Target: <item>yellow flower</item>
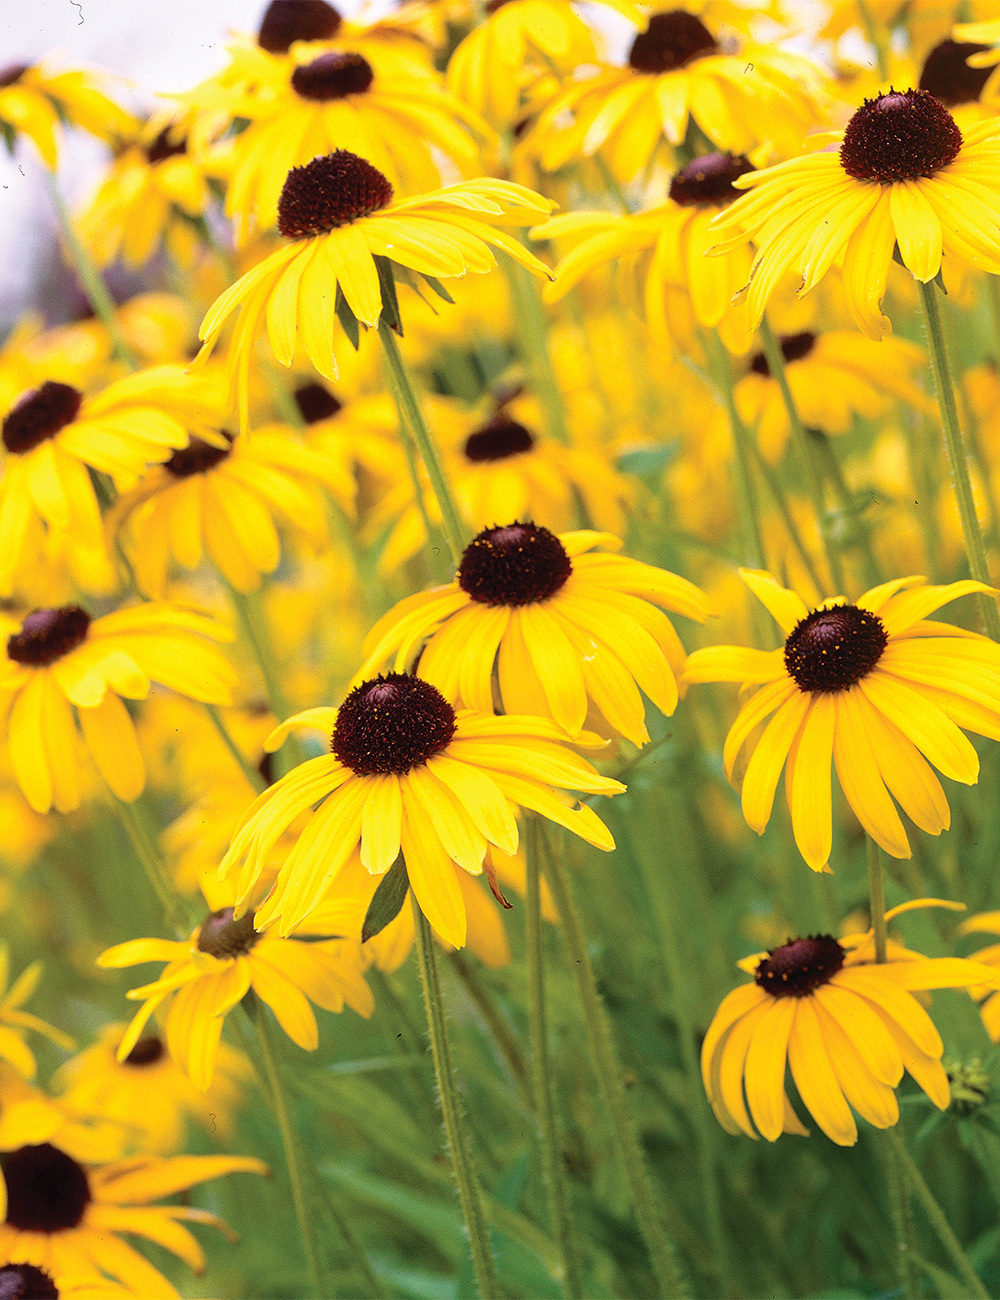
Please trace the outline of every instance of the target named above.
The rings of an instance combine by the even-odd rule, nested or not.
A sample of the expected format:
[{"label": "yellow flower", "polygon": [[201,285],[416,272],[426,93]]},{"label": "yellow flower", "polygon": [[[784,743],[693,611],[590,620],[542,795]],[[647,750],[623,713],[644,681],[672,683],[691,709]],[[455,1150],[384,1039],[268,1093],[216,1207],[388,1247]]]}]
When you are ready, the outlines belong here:
[{"label": "yellow flower", "polygon": [[[280,934],[296,933],[337,887],[337,877],[360,843],[361,863],[374,875],[385,873],[402,853],[411,889],[437,935],[456,948],[466,942],[466,909],[453,866],[481,875],[489,844],[513,855],[519,842],[514,810],[518,805],[539,813],[606,851],[614,847],[613,839],[593,810],[561,792],[571,789],[588,794],[613,794],[625,789],[619,782],[605,777],[561,743],[565,734],[548,719],[456,712],[433,684],[398,672],[357,685],[340,708],[314,707],[285,721],[268,737],[267,748],[276,750],[295,727],[317,728],[331,737],[332,752],[299,765],[258,797],[237,832],[219,871],[234,881],[241,910],[258,904],[255,923],[262,928],[277,924]],[[269,861],[278,840],[299,816],[321,801],[276,875]]]},{"label": "yellow flower", "polygon": [[0,130],[11,152],[18,134],[25,134],[34,142],[46,165],[52,169],[56,168],[58,131],[60,119],[80,127],[106,142],[130,134],[134,127],[134,119],[100,91],[93,75],[80,70],[56,72],[28,64],[12,64],[0,69]]},{"label": "yellow flower", "polygon": [[500,248],[527,268],[546,275],[548,269],[498,226],[527,226],[552,207],[548,200],[520,186],[484,177],[393,203],[393,188],[381,173],[356,154],[338,150],[291,171],[279,199],[279,230],[289,241],[224,292],[206,315],[199,332],[204,344],[198,360],[207,358],[232,312],[243,308],[230,345],[230,367],[237,375],[242,430],[247,422],[249,364],[256,327],[265,315],[270,346],[281,365],[291,365],[299,341],[319,374],[332,381],[338,377],[334,346],[335,302],[341,297],[356,319],[370,328],[378,324],[383,302],[376,256],[425,276],[446,278],[490,271],[497,265],[489,246]]},{"label": "yellow flower", "polygon": [[233,1132],[233,1112],[241,1098],[241,1086],[250,1076],[249,1062],[226,1044],[220,1043],[215,1075],[208,1092],[198,1091],[169,1055],[162,1039],[154,1033],[141,1037],[123,1060],[116,1059],[127,1025],[111,1024],[102,1029],[98,1041],[61,1066],[54,1079],[60,1091],[59,1103],[73,1114],[115,1123],[128,1137],[128,1145],[148,1156],[173,1154],[183,1147],[186,1122],[189,1117],[228,1142]]},{"label": "yellow flower", "polygon": [[231,633],[207,616],[164,603],[124,608],[93,621],[79,605],[33,610],[19,626],[7,619],[6,656],[0,660],[0,710],[15,776],[32,809],[43,814],[54,805],[59,812],[73,811],[81,803],[78,721],[85,745],[103,777],[119,800],[134,801],[145,786],[145,767],[131,718],[121,699],[145,699],[153,680],[201,702],[228,704],[236,676],[219,649],[201,638],[231,639]]},{"label": "yellow flower", "polygon": [[[992,1041],[1000,1043],[1000,993],[989,982],[984,982],[969,991],[977,999],[983,999],[980,1010],[984,1026]],[[959,927],[960,933],[985,933],[1000,936],[1000,910],[976,914],[964,920]],[[984,964],[995,972],[1000,965],[1000,944],[994,943],[971,954],[969,960]]]},{"label": "yellow flower", "polygon": [[719,252],[749,237],[759,246],[747,292],[752,327],[758,327],[775,286],[788,269],[802,274],[801,294],[813,288],[842,254],[846,303],[859,329],[875,340],[892,329],[880,306],[895,248],[910,273],[921,282],[932,281],[950,261],[1000,275],[1000,124],[995,118],[962,133],[946,108],[927,91],[891,91],[863,103],[842,132],[821,137],[827,148],[739,178],[735,188],[753,190],[715,219]]},{"label": "yellow flower", "polygon": [[730,248],[724,258],[706,258],[705,253],[716,237],[710,226],[715,216],[739,196],[733,182],[753,168],[745,157],[716,152],[696,158],[671,179],[668,203],[639,213],[624,216],[602,212],[576,212],[554,217],[531,231],[531,239],[557,239],[579,235],[581,241],[557,264],[555,281],[545,290],[548,301],[558,301],[588,273],[612,260],[620,260],[618,280],[622,297],[639,299],[654,343],[669,357],[692,350],[695,324],[718,330],[732,351],[746,352],[751,339],[745,303],[732,301],[748,278],[752,257],[748,242]]},{"label": "yellow flower", "polygon": [[745,703],[724,744],[724,766],[730,780],[738,757],[757,727],[768,720],[747,765],[742,788],[743,813],[750,827],[762,835],[768,824],[781,771],[787,760],[786,789],[796,843],[809,866],[818,871],[826,866],[832,843],[831,762],[835,763],[842,791],[863,827],[891,856],[910,857],[909,843],[892,797],[920,828],[935,836],[950,825],[949,803],[932,767],[965,784],[975,784],[980,766],[976,750],[961,729],[1000,740],[1000,646],[978,634],[928,619],[927,615],[962,595],[992,590],[970,580],[935,587],[919,577],[896,579],[868,591],[852,604],[839,596],[810,611],[801,597],[764,572],[740,570],[745,583],[769,610],[785,637],[784,647],[770,652],[724,645],[697,650],[688,658],[684,682],[728,681],[759,687]]},{"label": "yellow flower", "polygon": [[[273,1012],[284,1032],[306,1052],[318,1047],[318,1029],[311,1002],[331,1012],[342,1012],[345,1003],[361,1015],[370,1017],[375,1003],[363,977],[359,943],[335,938],[315,943],[257,933],[251,911],[234,920],[233,891],[215,883],[204,887],[209,904],[218,904],[186,941],[143,938],[116,945],[102,953],[97,963],[104,968],[121,968],[152,961],[168,962],[158,979],[128,992],[129,999],[143,1001],[117,1049],[118,1060],[124,1062],[139,1041],[150,1018],[166,1000],[171,999],[165,1027],[167,1047],[173,1059],[202,1093],[212,1084],[225,1017],[251,989]],[[307,926],[303,933],[317,933]]]},{"label": "yellow flower", "polygon": [[706,598],[696,586],[673,574],[628,558],[587,552],[599,545],[618,550],[621,544],[616,537],[584,530],[557,535],[532,523],[515,523],[482,531],[465,550],[456,581],[404,599],[377,622],[365,643],[366,660],[357,676],[366,676],[390,659],[398,673],[420,652],[418,674],[436,686],[448,700],[485,713],[493,712],[492,673],[497,658],[500,695],[506,712],[550,717],[571,737],[581,733],[591,702],[611,726],[638,746],[648,740],[640,688],[667,716],[673,713],[678,699],[677,680],[686,655],[673,626],[657,605],[702,622],[709,612]]},{"label": "yellow flower", "polygon": [[[967,988],[988,982],[995,988],[999,978],[979,962],[952,958],[930,959],[890,941],[885,963],[876,963],[872,931],[836,939],[828,934],[791,939],[769,952],[748,957],[738,964],[754,977],[754,983],[734,989],[721,1003],[703,1042],[702,1059],[703,1082],[719,1122],[730,1132],[775,1141],[783,1131],[807,1136],[785,1092],[786,1060],[803,1104],[829,1139],[841,1146],[857,1142],[857,1127],[851,1108],[878,1129],[897,1124],[900,1110],[894,1090],[906,1070],[938,1108],[945,1110],[951,1101],[948,1079],[941,1062],[943,1044],[938,1031],[914,994],[931,989]],[[886,920],[912,907],[930,905],[933,900],[918,900],[887,912]]]},{"label": "yellow flower", "polygon": [[545,170],[554,170],[602,151],[615,177],[627,183],[652,164],[665,143],[672,150],[683,143],[691,120],[717,148],[737,154],[794,150],[820,115],[823,79],[817,66],[802,56],[751,42],[725,53],[712,30],[694,13],[677,8],[652,14],[647,29],[635,35],[625,67],[604,65],[596,73],[577,77],[564,86],[519,143],[516,152],[538,158]]},{"label": "yellow flower", "polygon": [[128,1289],[127,1294],[154,1298],[179,1296],[167,1279],[118,1234],[125,1233],[146,1238],[171,1251],[197,1271],[205,1269],[205,1256],[196,1238],[182,1225],[186,1222],[209,1224],[228,1232],[225,1223],[212,1212],[190,1205],[153,1205],[157,1199],[184,1191],[210,1179],[234,1172],[269,1173],[266,1164],[252,1157],[215,1155],[162,1158],[142,1156],[87,1166],[56,1145],[43,1141],[8,1149],[0,1159],[6,1191],[6,1216],[0,1227],[0,1259],[42,1268],[61,1290],[63,1279],[108,1275]]},{"label": "yellow flower", "polygon": [[2,421],[2,440],[6,455],[0,486],[0,596],[10,596],[15,578],[45,530],[69,542],[75,551],[106,558],[106,544],[98,502],[88,469],[110,475],[118,492],[131,488],[146,465],[187,444],[190,420],[197,419],[204,400],[205,382],[193,382],[179,366],[161,366],[129,376],[90,398],[69,384],[48,380],[21,396]]},{"label": "yellow flower", "polygon": [[37,1068],[34,1056],[21,1036],[26,1029],[34,1030],[64,1048],[71,1049],[74,1045],[71,1038],[32,1013],[22,1010],[23,1005],[37,988],[43,970],[41,961],[34,962],[23,971],[8,988],[9,966],[9,949],[5,943],[0,945],[0,1058],[8,1062],[26,1078],[33,1078]]},{"label": "yellow flower", "polygon": [[108,517],[111,528],[120,529],[141,592],[155,598],[164,595],[172,559],[188,570],[197,568],[205,551],[230,585],[244,593],[258,588],[262,574],[274,572],[280,562],[281,548],[275,517],[302,534],[316,551],[328,543],[327,506],[320,484],[333,493],[342,509],[349,509],[355,486],[348,470],[304,445],[301,440],[278,426],[236,438],[222,430],[214,443],[195,437],[161,465],[150,469],[132,490],[119,498]]}]

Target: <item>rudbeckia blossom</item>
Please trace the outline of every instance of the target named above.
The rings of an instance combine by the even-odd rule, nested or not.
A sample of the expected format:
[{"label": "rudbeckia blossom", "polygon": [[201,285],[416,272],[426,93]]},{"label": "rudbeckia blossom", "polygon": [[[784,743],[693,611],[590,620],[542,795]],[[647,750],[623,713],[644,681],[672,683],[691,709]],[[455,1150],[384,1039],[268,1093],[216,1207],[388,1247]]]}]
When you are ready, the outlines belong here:
[{"label": "rudbeckia blossom", "polygon": [[240,307],[241,313],[230,344],[230,368],[237,373],[242,429],[246,423],[248,372],[255,331],[264,316],[270,345],[279,363],[290,366],[299,342],[317,371],[330,381],[338,378],[334,343],[335,289],[360,323],[372,328],[378,323],[383,306],[376,257],[380,256],[423,275],[444,278],[491,271],[496,265],[490,246],[499,248],[530,269],[547,276],[548,269],[498,226],[528,226],[553,204],[523,186],[486,178],[454,185],[412,198],[393,202],[393,188],[384,175],[359,156],[341,149],[289,172],[278,205],[278,228],[288,242],[233,285],[212,306],[201,325],[202,360],[210,355],[228,318]]},{"label": "rudbeckia blossom", "polygon": [[38,986],[42,973],[42,962],[32,962],[8,987],[9,965],[9,948],[3,943],[0,947],[0,1059],[5,1060],[27,1079],[33,1078],[37,1068],[34,1056],[23,1039],[24,1030],[34,1030],[66,1050],[74,1046],[72,1039],[39,1017],[23,1010],[23,1006]]},{"label": "rudbeckia blossom", "polygon": [[993,590],[970,580],[934,587],[920,577],[899,578],[872,589],[851,604],[839,596],[814,609],[764,571],[740,570],[743,580],[771,613],[785,638],[784,646],[771,652],[721,645],[697,650],[687,660],[685,683],[728,681],[759,688],[747,699],[726,740],[723,757],[729,779],[742,750],[760,725],[766,723],[747,764],[742,786],[742,808],[749,826],[762,835],[769,821],[779,777],[787,762],[785,785],[796,843],[809,866],[818,871],[826,866],[832,846],[831,762],[835,764],[843,793],[864,829],[893,857],[910,857],[910,846],[893,798],[920,828],[935,836],[950,825],[949,803],[933,769],[964,784],[975,784],[979,770],[978,753],[961,729],[1000,740],[1000,646],[983,636],[926,617],[959,596]]},{"label": "rudbeckia blossom", "polygon": [[863,103],[842,133],[822,137],[832,142],[827,148],[739,178],[735,188],[753,190],[715,220],[719,252],[748,237],[759,246],[747,291],[751,322],[756,329],[779,279],[790,269],[802,275],[800,294],[811,290],[841,256],[846,303],[857,326],[873,340],[892,329],[880,306],[896,247],[904,265],[919,282],[931,282],[950,261],[1000,275],[1000,124],[995,118],[962,132],[947,108],[926,90],[891,91]]},{"label": "rudbeckia blossom", "polygon": [[46,165],[54,170],[57,164],[59,127],[61,120],[78,126],[106,142],[128,135],[134,128],[134,119],[99,90],[94,75],[80,70],[48,71],[41,67],[18,63],[0,68],[0,130],[10,152],[19,134],[26,135],[33,141]]},{"label": "rudbeckia blossom", "polygon": [[673,713],[678,700],[677,679],[685,661],[685,651],[663,608],[701,622],[708,616],[708,600],[696,586],[674,574],[622,556],[587,553],[600,545],[617,551],[622,544],[613,536],[584,530],[557,535],[538,525],[517,522],[484,530],[466,547],[455,582],[407,597],[375,624],[365,643],[362,677],[391,659],[398,673],[419,654],[419,675],[436,686],[447,700],[487,714],[493,707],[492,678],[496,659],[502,704],[506,712],[551,717],[570,737],[580,734],[592,703],[615,730],[638,746],[648,741],[641,690],[667,716]]},{"label": "rudbeckia blossom", "polygon": [[107,554],[100,510],[88,469],[110,475],[118,492],[131,488],[145,466],[188,444],[190,419],[200,413],[202,385],[192,382],[179,366],[162,366],[121,379],[90,398],[69,384],[48,380],[21,396],[4,417],[0,434],[6,454],[0,484],[0,596],[11,596],[18,570],[30,559],[43,531],[55,532],[69,540],[73,549],[102,556]]},{"label": "rudbeckia blossom", "polygon": [[691,120],[718,148],[738,154],[794,150],[820,115],[822,88],[816,65],[802,56],[749,42],[736,52],[724,52],[712,31],[696,14],[677,8],[652,14],[646,29],[634,37],[625,67],[603,66],[596,73],[573,78],[554,98],[519,144],[519,151],[538,159],[545,170],[554,170],[602,151],[614,175],[628,183],[653,161],[664,143],[672,149],[683,143]]},{"label": "rudbeckia blossom", "polygon": [[227,1226],[217,1215],[195,1206],[174,1204],[158,1206],[152,1202],[235,1171],[267,1175],[267,1165],[253,1157],[216,1155],[163,1158],[139,1156],[97,1165],[83,1164],[57,1145],[45,1142],[23,1145],[5,1152],[0,1159],[6,1191],[6,1216],[0,1227],[0,1258],[43,1269],[60,1289],[63,1280],[105,1274],[128,1289],[127,1294],[153,1298],[175,1297],[179,1294],[167,1279],[118,1234],[126,1233],[153,1241],[201,1272],[206,1267],[203,1249],[184,1223],[208,1224],[228,1232]]},{"label": "rudbeckia blossom", "polygon": [[[897,1124],[900,1110],[894,1090],[906,1070],[937,1107],[946,1110],[950,1101],[948,1078],[941,1064],[944,1043],[915,993],[936,989],[961,988],[1000,982],[993,971],[976,961],[953,958],[929,958],[889,941],[886,963],[876,963],[872,931],[836,939],[827,933],[792,939],[774,949],[739,962],[755,981],[731,991],[721,1003],[703,1041],[702,1056],[703,1083],[717,1117],[727,1131],[774,1141],[784,1132],[807,1135],[785,1090],[786,1061],[803,1104],[826,1135],[840,1146],[854,1145],[858,1135],[853,1110],[878,1129]],[[887,920],[915,904],[906,904],[885,914]]]},{"label": "rudbeckia blossom", "polygon": [[125,608],[94,620],[78,605],[33,610],[19,626],[8,619],[4,658],[0,658],[0,710],[14,774],[29,804],[36,812],[70,812],[82,802],[78,726],[95,765],[115,795],[124,802],[136,799],[145,786],[145,766],[131,719],[122,699],[144,700],[154,681],[196,700],[216,704],[229,704],[235,675],[221,651],[204,638],[231,639],[232,634],[209,617],[166,603]]},{"label": "rudbeckia blossom", "polygon": [[[466,942],[466,905],[454,871],[455,864],[472,875],[482,874],[489,844],[513,855],[519,841],[515,809],[521,807],[537,812],[605,851],[615,847],[610,833],[592,809],[562,791],[612,795],[625,789],[561,744],[565,734],[546,718],[457,712],[431,682],[397,673],[363,682],[348,695],[341,708],[313,708],[284,721],[268,738],[267,749],[278,749],[293,728],[317,728],[331,737],[332,753],[301,764],[257,797],[219,869],[233,880],[243,910],[268,895],[255,914],[258,927],[277,925],[280,935],[299,931],[329,894],[336,894],[338,876],[358,846],[364,868],[376,875],[387,872],[402,851],[411,889],[429,923],[444,941],[460,949]],[[300,815],[319,803],[276,875],[270,860],[280,837]]]},{"label": "rudbeckia blossom", "polygon": [[327,504],[320,485],[330,490],[344,510],[350,507],[355,485],[345,467],[309,448],[291,434],[264,430],[237,438],[223,431],[214,443],[194,436],[186,447],[174,451],[166,462],[149,470],[132,491],[119,498],[110,514],[111,527],[119,527],[141,591],[152,598],[164,595],[172,559],[186,569],[196,569],[205,552],[234,589],[246,593],[259,587],[261,575],[275,571],[282,552],[275,519],[301,534],[316,551],[328,543]]},{"label": "rudbeckia blossom", "polygon": [[362,1016],[371,1016],[375,1000],[363,978],[360,945],[353,941],[336,938],[315,942],[257,933],[252,912],[235,919],[232,890],[214,883],[206,888],[206,898],[217,905],[184,942],[150,938],[127,941],[105,951],[98,959],[99,966],[116,969],[153,961],[168,962],[158,979],[128,992],[129,999],[143,1001],[117,1048],[118,1061],[124,1061],[138,1044],[150,1019],[166,1000],[171,1000],[165,1027],[166,1045],[174,1061],[186,1073],[194,1087],[204,1092],[212,1084],[225,1017],[251,989],[270,1007],[283,1031],[299,1046],[309,1052],[318,1047],[319,1033],[311,1003],[338,1014],[346,1004]]},{"label": "rudbeckia blossom", "polygon": [[639,300],[654,344],[669,357],[691,352],[696,325],[719,330],[724,341],[734,352],[746,352],[751,342],[745,303],[732,301],[749,277],[752,255],[748,241],[732,247],[724,258],[706,258],[705,253],[717,237],[709,227],[715,216],[739,197],[733,182],[753,168],[745,157],[718,152],[696,158],[671,178],[668,203],[629,216],[604,212],[575,212],[557,216],[532,230],[531,239],[579,238],[578,244],[557,264],[555,281],[544,292],[549,301],[560,301],[589,271],[617,260],[617,280],[622,297]]}]

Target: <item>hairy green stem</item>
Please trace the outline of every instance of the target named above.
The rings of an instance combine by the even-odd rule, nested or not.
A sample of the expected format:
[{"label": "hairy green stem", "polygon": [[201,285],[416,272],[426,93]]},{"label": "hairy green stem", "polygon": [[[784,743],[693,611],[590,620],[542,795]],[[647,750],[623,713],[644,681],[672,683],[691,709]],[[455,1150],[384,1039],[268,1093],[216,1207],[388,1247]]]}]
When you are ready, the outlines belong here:
[{"label": "hairy green stem", "polygon": [[533,1099],[528,1086],[528,1068],[516,1035],[484,986],[477,969],[459,949],[448,954],[450,963],[467,993],[479,1012],[498,1052],[503,1059],[510,1074],[527,1109],[532,1109]]},{"label": "hairy green stem", "polygon": [[800,534],[779,477],[764,458],[753,440],[749,439],[747,445],[750,452],[776,506],[791,540],[817,592],[822,593],[824,587],[811,556],[805,546]]},{"label": "hairy green stem", "polygon": [[[560,855],[549,847],[543,864],[559,916],[582,1006],[589,1047],[602,1104],[608,1116],[618,1154],[626,1176],[640,1230],[647,1244],[660,1300],[671,1300],[688,1295],[678,1265],[674,1245],[667,1232],[625,1096],[620,1067],[605,1009],[598,989],[585,938]],[[544,829],[540,828],[540,837],[545,841]]]},{"label": "hairy green stem", "polygon": [[478,1180],[471,1157],[452,1060],[436,954],[431,928],[411,890],[417,951],[441,1110],[464,1221],[466,1226],[477,1284],[482,1300],[498,1300],[501,1295],[492,1248],[489,1238]]},{"label": "hairy green stem", "polygon": [[166,872],[161,856],[141,814],[135,802],[125,802],[115,797],[120,819],[135,853],[163,910],[166,923],[178,936],[186,937],[191,930],[189,910],[176,891]]},{"label": "hairy green stem", "polygon": [[882,1148],[882,1165],[885,1175],[896,1247],[895,1270],[903,1300],[916,1300],[919,1294],[915,1263],[915,1244],[907,1190],[896,1151],[885,1133],[877,1132],[879,1144]]},{"label": "hairy green stem", "polygon": [[389,386],[409,432],[426,469],[441,511],[444,532],[454,567],[458,567],[467,540],[466,531],[445,474],[436,446],[425,421],[414,389],[407,373],[392,328],[381,318],[378,325],[378,333],[383,349]]},{"label": "hairy green stem", "polygon": [[865,580],[869,587],[877,585],[880,580],[879,568],[871,545],[870,531],[860,519],[853,493],[846,480],[841,466],[828,435],[820,429],[807,429],[811,446],[818,451],[824,469],[834,489],[842,516],[850,522],[854,544],[860,552],[864,566]]},{"label": "hairy green stem", "polygon": [[[937,397],[945,443],[970,571],[976,581],[991,585],[984,539],[976,511],[969,472],[968,457],[959,423],[954,389],[948,359],[934,283],[918,282],[931,355]],[[982,593],[979,598],[983,620],[988,634],[994,640],[1000,640],[1000,614],[995,597]]]}]

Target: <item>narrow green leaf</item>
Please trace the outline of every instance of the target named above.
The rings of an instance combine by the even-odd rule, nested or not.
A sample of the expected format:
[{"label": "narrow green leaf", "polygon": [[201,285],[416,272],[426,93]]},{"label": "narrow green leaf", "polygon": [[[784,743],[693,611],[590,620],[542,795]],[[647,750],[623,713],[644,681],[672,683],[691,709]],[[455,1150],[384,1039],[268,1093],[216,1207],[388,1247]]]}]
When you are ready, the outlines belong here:
[{"label": "narrow green leaf", "polygon": [[359,349],[360,333],[360,325],[344,296],[341,288],[338,282],[336,293],[335,306],[336,314],[345,333],[355,349]]},{"label": "narrow green leaf", "polygon": [[382,318],[397,335],[404,335],[396,290],[393,264],[389,258],[375,254],[374,259],[379,279],[382,302]]},{"label": "narrow green leaf", "polygon": [[454,303],[454,299],[437,278],[423,273],[421,273],[421,277],[438,297],[450,304]]},{"label": "narrow green leaf", "polygon": [[376,936],[392,921],[397,917],[406,899],[409,888],[408,876],[405,862],[401,855],[381,879],[365,916],[362,929],[362,943]]}]

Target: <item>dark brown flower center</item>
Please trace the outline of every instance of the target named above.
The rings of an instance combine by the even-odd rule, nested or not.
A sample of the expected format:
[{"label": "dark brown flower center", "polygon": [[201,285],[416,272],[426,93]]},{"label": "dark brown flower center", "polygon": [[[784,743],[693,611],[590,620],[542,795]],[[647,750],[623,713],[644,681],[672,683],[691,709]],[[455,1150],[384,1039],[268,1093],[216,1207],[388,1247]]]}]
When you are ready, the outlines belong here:
[{"label": "dark brown flower center", "polygon": [[844,604],[813,611],[800,621],[785,641],[784,662],[789,673],[803,692],[827,692],[848,689],[867,675],[878,663],[888,642],[888,635],[880,618],[875,614],[851,604]]},{"label": "dark brown flower center", "polygon": [[483,530],[466,548],[458,572],[458,584],[474,601],[493,606],[519,606],[544,601],[560,590],[572,572],[572,563],[559,538],[549,530],[530,522],[515,522],[510,525]]},{"label": "dark brown flower center", "polygon": [[773,997],[806,996],[831,979],[843,965],[846,952],[833,936],[820,934],[791,940],[770,951],[757,967],[755,974],[756,983]]},{"label": "dark brown flower center", "polygon": [[924,64],[919,83],[919,89],[927,91],[948,107],[978,101],[986,83],[994,70],[990,67],[976,68],[968,66],[967,59],[972,55],[988,49],[987,45],[971,43],[962,43],[946,38],[931,50]]},{"label": "dark brown flower center", "polygon": [[48,1143],[24,1146],[0,1156],[0,1163],[7,1189],[8,1202],[6,1224],[21,1231],[52,1234],[78,1227],[91,1200],[88,1178],[82,1166],[60,1149]]},{"label": "dark brown flower center", "polygon": [[23,395],[6,415],[2,427],[2,441],[7,451],[16,454],[24,454],[54,436],[76,418],[82,402],[82,394],[72,386],[57,381],[45,381],[41,386]]},{"label": "dark brown flower center", "polygon": [[59,1292],[51,1276],[45,1271],[27,1263],[6,1265],[0,1267],[0,1300],[58,1300]]},{"label": "dark brown flower center", "polygon": [[[782,336],[780,342],[784,362],[789,363],[804,359],[812,352],[816,342],[816,337],[813,333],[806,331],[798,334]],[[771,372],[766,356],[763,352],[758,352],[752,357],[750,368],[753,372],[765,376],[769,376]]]},{"label": "dark brown flower center", "polygon": [[163,466],[170,474],[178,478],[185,478],[211,470],[231,455],[232,446],[235,440],[233,435],[223,430],[222,434],[228,441],[228,445],[222,447],[216,446],[200,438],[192,436],[187,447],[175,450]]},{"label": "dark brown flower center", "polygon": [[303,238],[321,234],[385,207],[393,200],[393,189],[388,180],[367,161],[348,151],[339,149],[330,154],[316,158],[304,166],[292,168],[284,184],[278,204],[278,228],[285,238]]},{"label": "dark brown flower center", "polygon": [[13,63],[0,68],[0,89],[6,88],[15,85],[29,69],[31,65],[24,63]]},{"label": "dark brown flower center", "polygon": [[715,152],[694,159],[672,178],[668,196],[681,206],[714,207],[727,205],[739,197],[741,192],[733,188],[733,182],[739,177],[755,169],[745,156],[719,152]]},{"label": "dark brown flower center", "polygon": [[316,381],[297,387],[293,395],[303,421],[308,425],[335,416],[342,408],[343,404],[323,385]]},{"label": "dark brown flower center", "polygon": [[156,1064],[164,1057],[165,1049],[162,1039],[154,1034],[140,1038],[125,1058],[122,1064],[133,1067],[142,1068]]},{"label": "dark brown flower center", "polygon": [[361,54],[353,52],[327,52],[308,64],[298,67],[293,74],[291,81],[293,89],[303,98],[316,101],[328,101],[366,92],[371,86],[374,76],[373,68]]},{"label": "dark brown flower center", "polygon": [[524,425],[514,420],[501,411],[483,426],[471,434],[465,442],[464,453],[467,459],[475,463],[500,461],[531,450],[535,444],[535,437]]},{"label": "dark brown flower center", "polygon": [[422,679],[405,674],[392,673],[363,683],[350,693],[339,710],[332,738],[332,749],[337,759],[359,776],[393,773],[403,775],[445,749],[454,736],[456,721],[454,709],[434,686]]},{"label": "dark brown flower center", "polygon": [[719,47],[714,37],[697,16],[680,9],[652,14],[647,30],[637,35],[630,50],[628,62],[633,69],[641,73],[660,74],[679,69],[695,58],[716,52]]},{"label": "dark brown flower center", "polygon": [[7,642],[7,654],[9,659],[32,666],[45,666],[71,652],[86,640],[91,618],[80,606],[70,605],[65,607],[36,609],[27,615],[19,632],[11,635]]},{"label": "dark brown flower center", "polygon": [[172,137],[175,128],[170,125],[162,129],[152,142],[145,150],[147,161],[151,164],[157,164],[171,157],[185,154],[187,147],[187,138],[183,134],[176,142]]},{"label": "dark brown flower center", "polygon": [[261,937],[254,927],[254,913],[249,911],[238,920],[234,920],[234,907],[228,907],[211,913],[203,922],[200,928],[197,943],[198,950],[220,959],[245,955],[254,947]]},{"label": "dark brown flower center", "polygon": [[910,89],[902,93],[893,90],[872,100],[866,100],[849,121],[840,147],[840,162],[846,173],[855,179],[886,184],[930,177],[956,159],[962,144],[961,133],[952,116],[940,101],[927,91]]},{"label": "dark brown flower center", "polygon": [[330,39],[337,33],[342,23],[342,17],[336,8],[322,0],[272,0],[265,11],[258,30],[258,44],[267,51],[274,54],[286,53],[294,41],[309,41]]}]

